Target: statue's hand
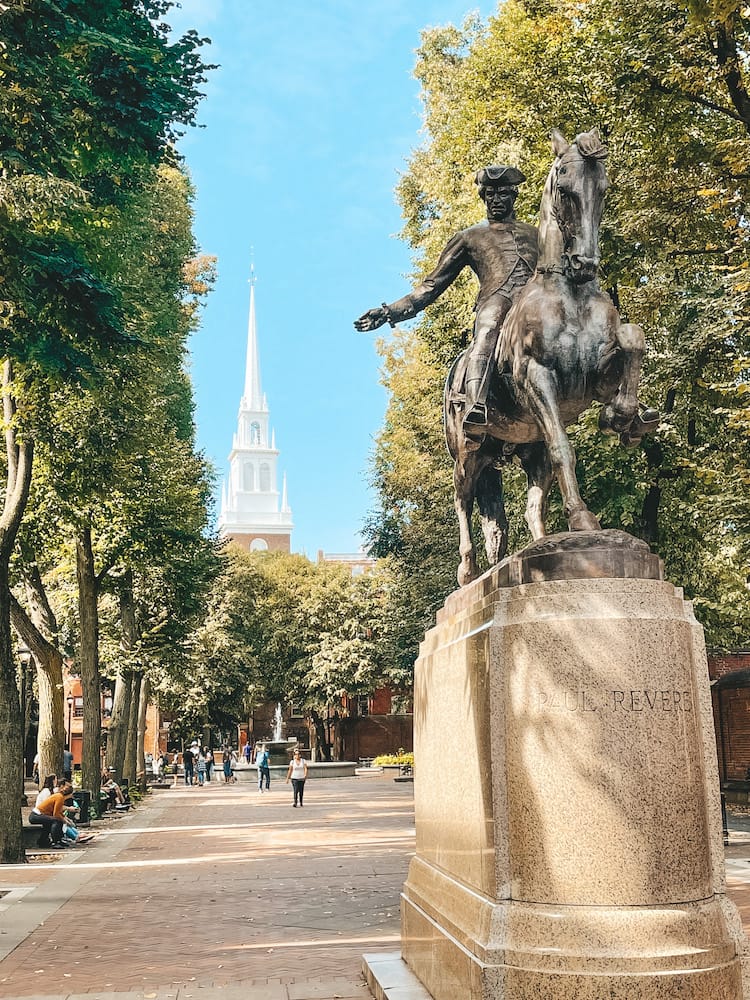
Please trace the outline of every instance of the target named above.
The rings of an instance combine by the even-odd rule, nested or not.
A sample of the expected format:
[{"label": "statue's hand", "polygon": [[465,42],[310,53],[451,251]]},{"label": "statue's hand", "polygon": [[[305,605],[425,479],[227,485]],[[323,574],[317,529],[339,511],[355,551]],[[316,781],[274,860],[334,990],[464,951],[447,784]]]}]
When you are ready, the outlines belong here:
[{"label": "statue's hand", "polygon": [[357,330],[361,332],[368,332],[376,329],[385,324],[388,320],[388,315],[386,310],[382,307],[377,307],[368,311],[354,321],[354,325]]}]

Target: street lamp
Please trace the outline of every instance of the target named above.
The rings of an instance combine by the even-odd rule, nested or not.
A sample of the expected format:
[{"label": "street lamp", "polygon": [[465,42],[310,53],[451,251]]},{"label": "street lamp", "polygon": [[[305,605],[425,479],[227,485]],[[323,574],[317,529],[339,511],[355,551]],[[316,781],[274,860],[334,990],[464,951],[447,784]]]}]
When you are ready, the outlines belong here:
[{"label": "street lamp", "polygon": [[71,749],[72,739],[72,713],[74,702],[74,697],[70,695],[66,698],[68,709],[67,732],[67,739],[68,749]]},{"label": "street lamp", "polygon": [[[24,764],[23,771],[25,780],[27,768],[25,760],[28,729],[29,710],[27,704],[30,687],[28,680],[28,668],[31,661],[31,652],[27,645],[21,641],[17,648],[17,654],[22,668],[17,675],[17,681],[19,700],[23,721],[23,744]],[[21,798],[21,806],[28,806],[28,799],[23,788]]]}]

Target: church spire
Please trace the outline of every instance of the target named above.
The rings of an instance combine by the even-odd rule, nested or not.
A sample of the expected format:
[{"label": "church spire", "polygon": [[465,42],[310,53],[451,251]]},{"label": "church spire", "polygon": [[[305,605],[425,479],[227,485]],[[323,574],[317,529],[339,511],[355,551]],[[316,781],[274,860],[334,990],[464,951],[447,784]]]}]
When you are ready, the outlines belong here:
[{"label": "church spire", "polygon": [[249,317],[244,395],[245,406],[251,410],[261,410],[266,408],[263,394],[261,390],[260,370],[258,352],[255,307],[255,288],[256,278],[253,264],[251,264]]},{"label": "church spire", "polygon": [[281,492],[278,488],[277,469],[278,452],[274,435],[270,427],[270,414],[261,384],[255,309],[255,271],[251,265],[247,356],[244,389],[239,408],[237,430],[233,437],[232,449],[229,456],[230,473],[222,493],[222,506],[218,521],[219,535],[252,550],[290,551],[293,526],[292,513],[289,504],[285,476]]}]

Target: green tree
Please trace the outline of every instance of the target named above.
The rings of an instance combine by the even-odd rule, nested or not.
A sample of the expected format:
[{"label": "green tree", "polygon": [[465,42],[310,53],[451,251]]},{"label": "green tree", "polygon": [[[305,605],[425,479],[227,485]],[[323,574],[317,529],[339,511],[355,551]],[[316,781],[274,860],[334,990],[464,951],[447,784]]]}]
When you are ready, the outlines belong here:
[{"label": "green tree", "polygon": [[[6,356],[6,437],[8,441],[7,526],[0,555],[0,701],[8,750],[0,769],[0,861],[16,861],[23,857],[18,809],[21,788],[19,716],[9,629],[8,564],[29,489],[33,435],[38,429],[38,413],[29,402],[51,377],[62,387],[99,377],[98,367],[134,341],[105,246],[110,209],[119,207],[149,177],[151,166],[169,153],[176,128],[192,123],[205,68],[199,54],[201,40],[194,32],[174,42],[160,19],[171,4],[159,2],[52,3],[47,0],[21,0],[4,5],[0,22],[0,285],[0,355]],[[13,384],[11,361],[20,368]]]},{"label": "green tree", "polygon": [[191,688],[182,694],[178,686],[175,692],[190,717],[189,727],[195,729],[207,723],[218,724],[234,722],[261,701],[302,702],[314,727],[321,753],[327,757],[330,751],[323,723],[330,707],[339,714],[344,694],[368,693],[383,683],[403,684],[404,678],[393,658],[394,645],[389,629],[392,606],[392,578],[386,565],[369,575],[352,577],[346,567],[330,563],[312,564],[304,556],[245,552],[230,544],[223,554],[223,571],[215,584],[204,623],[196,634]]}]

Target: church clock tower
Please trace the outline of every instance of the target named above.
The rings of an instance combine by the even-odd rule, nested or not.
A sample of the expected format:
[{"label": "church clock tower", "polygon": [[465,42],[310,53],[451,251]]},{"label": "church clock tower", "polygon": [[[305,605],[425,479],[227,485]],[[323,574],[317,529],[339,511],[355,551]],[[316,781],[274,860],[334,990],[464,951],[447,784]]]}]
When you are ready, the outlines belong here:
[{"label": "church clock tower", "polygon": [[277,462],[279,452],[275,445],[275,437],[270,428],[268,405],[261,386],[255,311],[255,276],[253,271],[251,278],[247,355],[244,391],[239,407],[237,428],[229,458],[230,469],[229,480],[223,484],[221,509],[218,524],[220,538],[231,540],[246,549],[289,552],[291,547],[292,513],[287,500],[286,476],[284,476],[281,496],[278,491]]}]

